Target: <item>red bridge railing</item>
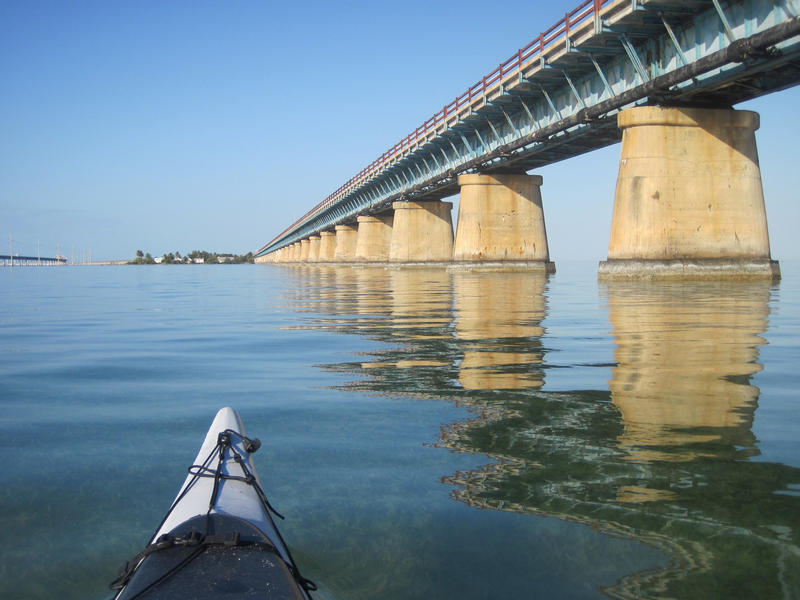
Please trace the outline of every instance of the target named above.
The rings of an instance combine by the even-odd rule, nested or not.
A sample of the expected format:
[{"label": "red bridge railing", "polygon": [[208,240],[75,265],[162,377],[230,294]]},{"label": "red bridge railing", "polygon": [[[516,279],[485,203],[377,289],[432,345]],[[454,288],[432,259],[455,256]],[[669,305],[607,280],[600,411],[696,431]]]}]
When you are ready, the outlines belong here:
[{"label": "red bridge railing", "polygon": [[585,0],[576,8],[566,13],[563,18],[501,64],[492,72],[470,87],[417,128],[385,152],[272,240],[271,244],[279,239],[298,224],[318,213],[391,163],[400,158],[417,144],[436,134],[440,130],[446,129],[449,120],[457,120],[463,112],[467,112],[475,105],[480,105],[490,94],[499,89],[508,78],[520,74],[523,67],[543,55],[545,50],[558,41],[567,39],[572,29],[599,16],[601,7],[613,0]]}]

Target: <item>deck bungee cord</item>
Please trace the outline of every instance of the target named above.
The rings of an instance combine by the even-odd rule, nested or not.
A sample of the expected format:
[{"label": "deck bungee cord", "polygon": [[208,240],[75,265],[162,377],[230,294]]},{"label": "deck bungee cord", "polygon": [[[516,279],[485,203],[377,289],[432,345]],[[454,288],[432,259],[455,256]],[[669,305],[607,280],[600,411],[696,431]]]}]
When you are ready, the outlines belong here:
[{"label": "deck bungee cord", "polygon": [[[208,565],[194,567],[198,559],[210,552],[220,554],[218,561],[220,568],[231,570],[230,579],[218,573],[219,579],[211,583],[211,587],[222,585],[237,586],[258,584],[270,591],[266,597],[311,599],[310,592],[318,589],[314,582],[302,576],[271,515],[285,519],[270,503],[247,459],[236,447],[241,447],[248,456],[261,447],[259,439],[251,439],[232,429],[227,428],[218,432],[216,444],[200,464],[193,464],[188,468],[189,477],[157,528],[151,542],[138,554],[123,565],[117,578],[110,584],[110,588],[118,591],[115,600],[131,600],[145,596],[160,597],[149,593],[170,580],[194,569],[198,573],[189,577],[190,582],[206,573]],[[269,534],[255,520],[229,512],[219,505],[224,486],[242,484],[248,487],[247,500],[256,495],[261,513],[269,525]],[[200,482],[206,479],[213,480],[207,507],[204,513],[200,510],[174,527],[159,535],[175,511]],[[253,562],[257,570],[242,573],[242,555],[225,556],[225,551],[257,553],[262,557]],[[241,502],[242,489],[227,492],[235,496],[228,502]],[[293,591],[287,580],[289,576],[297,589]],[[141,570],[149,570],[144,576],[140,575]],[[266,565],[265,569],[259,569],[257,565]],[[267,576],[262,571],[271,570]],[[281,564],[285,571],[275,565]]]}]

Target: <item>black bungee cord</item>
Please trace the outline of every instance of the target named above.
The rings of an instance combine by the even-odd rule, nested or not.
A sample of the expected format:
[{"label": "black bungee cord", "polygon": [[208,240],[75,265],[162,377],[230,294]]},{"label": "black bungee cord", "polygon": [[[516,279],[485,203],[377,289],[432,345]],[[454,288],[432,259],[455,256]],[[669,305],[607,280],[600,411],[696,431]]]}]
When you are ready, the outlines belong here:
[{"label": "black bungee cord", "polygon": [[[180,562],[136,594],[131,600],[135,599],[181,570],[209,547],[214,545],[259,547],[261,550],[270,552],[281,558],[297,583],[310,598],[310,592],[318,589],[315,583],[301,575],[288,547],[270,513],[281,519],[285,518],[270,503],[255,476],[247,467],[242,456],[233,445],[233,436],[240,438],[247,454],[255,453],[262,444],[257,438],[251,439],[231,429],[227,429],[219,433],[217,444],[201,465],[193,464],[187,470],[193,477],[177,497],[156,529],[160,530],[172,512],[189,491],[200,478],[215,478],[206,516],[206,531],[204,535],[195,530],[183,537],[173,537],[168,534],[164,534],[123,565],[119,575],[109,586],[112,590],[122,590],[128,583],[144,559],[151,554],[175,546],[197,546],[195,550]],[[226,536],[209,535],[211,515],[216,505],[220,482],[225,480],[240,481],[252,486],[277,537],[287,557],[273,544],[262,542],[247,542],[240,540],[239,533],[235,532]],[[242,468],[243,476],[226,474],[221,471],[226,459],[226,448],[230,451],[232,459]],[[216,468],[210,467],[216,455],[217,461]]]}]

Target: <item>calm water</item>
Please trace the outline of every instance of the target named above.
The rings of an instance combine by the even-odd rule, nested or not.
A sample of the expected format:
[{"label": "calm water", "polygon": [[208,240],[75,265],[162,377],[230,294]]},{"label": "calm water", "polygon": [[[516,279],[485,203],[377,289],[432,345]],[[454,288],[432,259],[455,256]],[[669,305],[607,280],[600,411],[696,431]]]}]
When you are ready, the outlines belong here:
[{"label": "calm water", "polygon": [[596,284],[596,265],[559,263],[556,276],[415,269],[249,266],[0,268],[3,303],[0,324],[0,598],[108,598],[107,585],[123,562],[140,550],[167,509],[217,408],[231,404],[242,414],[248,433],[265,442],[255,461],[272,503],[288,518],[281,526],[305,575],[317,581],[324,599],[697,597],[800,598],[800,264],[784,262],[781,284]]}]

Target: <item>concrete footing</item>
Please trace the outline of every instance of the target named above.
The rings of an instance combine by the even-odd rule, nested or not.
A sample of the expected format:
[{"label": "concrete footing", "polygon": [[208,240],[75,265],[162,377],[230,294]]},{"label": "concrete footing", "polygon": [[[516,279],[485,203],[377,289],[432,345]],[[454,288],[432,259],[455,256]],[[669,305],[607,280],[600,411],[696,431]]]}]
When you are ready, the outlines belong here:
[{"label": "concrete footing", "polygon": [[765,208],[754,132],[759,126],[758,114],[748,111],[652,107],[639,107],[620,112],[617,125],[623,130],[620,164],[614,203],[608,259],[599,265],[600,279],[641,278],[780,278],[778,262],[771,260]]},{"label": "concrete footing", "polygon": [[709,280],[722,279],[780,279],[780,270],[778,261],[767,259],[702,259],[656,260],[617,259],[615,260],[601,261],[598,274],[604,280],[653,279],[705,279]]},{"label": "concrete footing", "polygon": [[401,202],[393,202],[394,215],[389,255],[390,262],[409,262],[413,263],[450,261],[453,254],[453,230],[451,217],[452,203],[436,201],[416,202]]},{"label": "concrete footing", "polygon": [[549,274],[555,273],[556,269],[554,263],[550,261],[455,261],[446,264],[449,271],[459,272],[460,271],[472,271],[476,270],[489,272],[494,271],[500,272],[505,271],[514,271],[539,272]]},{"label": "concrete footing", "polygon": [[358,233],[356,243],[355,261],[375,262],[388,261],[392,235],[393,215],[362,216],[358,216]]}]

